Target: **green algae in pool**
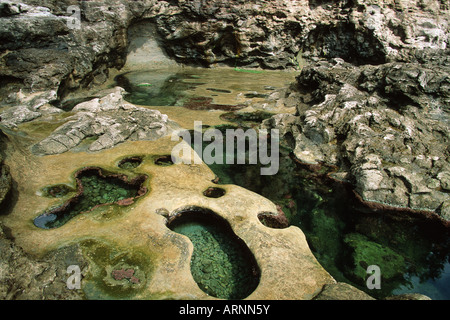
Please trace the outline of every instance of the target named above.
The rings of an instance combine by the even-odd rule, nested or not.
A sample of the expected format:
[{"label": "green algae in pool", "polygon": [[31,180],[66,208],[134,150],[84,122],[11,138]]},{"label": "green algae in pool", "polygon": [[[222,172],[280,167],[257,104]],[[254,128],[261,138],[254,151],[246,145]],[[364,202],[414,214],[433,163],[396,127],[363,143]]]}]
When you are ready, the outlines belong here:
[{"label": "green algae in pool", "polygon": [[141,165],[143,161],[143,158],[139,156],[137,156],[135,157],[125,158],[119,162],[118,167],[122,169],[129,170],[135,169]]},{"label": "green algae in pool", "polygon": [[116,244],[94,239],[82,240],[79,244],[84,256],[89,262],[89,267],[83,278],[82,285],[82,289],[87,299],[92,300],[105,300],[134,299],[137,294],[142,294],[154,271],[154,256],[144,250],[138,248],[122,247]]},{"label": "green algae in pool", "polygon": [[[214,164],[209,166],[218,178],[218,184],[235,184],[257,193],[273,201],[286,216],[290,224],[297,226],[304,232],[311,249],[321,265],[338,281],[349,283],[376,298],[383,299],[391,295],[407,293],[422,293],[436,300],[450,300],[450,229],[437,221],[395,211],[375,210],[362,206],[355,198],[353,192],[341,183],[329,178],[327,169],[323,168],[317,173],[293,161],[294,158],[287,148],[280,148],[280,171],[275,176],[260,176],[259,165],[240,165]],[[367,288],[366,281],[369,276],[366,272],[369,265],[378,265],[381,270],[382,283],[381,289],[371,290]]]},{"label": "green algae in pool", "polygon": [[[320,263],[337,281],[349,283],[377,299],[382,299],[396,294],[411,293],[422,293],[433,299],[450,299],[450,278],[448,274],[450,257],[450,244],[449,229],[443,226],[440,222],[393,211],[375,211],[361,205],[341,183],[335,182],[325,176],[315,176],[307,170],[298,167],[284,191],[288,198],[273,199],[288,216],[291,224],[300,227],[305,235],[312,251]],[[381,271],[381,289],[369,289],[365,283],[368,277],[367,268],[371,265],[378,265]],[[261,190],[266,196],[270,197],[269,190]],[[275,180],[268,185],[279,185]]]},{"label": "green algae in pool", "polygon": [[252,254],[244,242],[235,235],[226,221],[220,218],[212,212],[197,209],[181,212],[169,225],[170,229],[186,236],[193,242],[194,249],[191,260],[191,272],[194,279],[202,290],[211,296],[223,299],[243,299],[250,295],[256,288],[259,283],[259,269]]},{"label": "green algae in pool", "polygon": [[34,223],[37,227],[45,229],[51,229],[60,227],[79,214],[85,212],[87,212],[98,206],[126,201],[122,204],[127,205],[134,202],[125,200],[140,197],[144,191],[142,184],[146,178],[145,176],[140,176],[130,182],[125,181],[118,176],[104,176],[100,168],[88,168],[77,173],[76,178],[79,187],[78,194],[67,201],[62,205],[41,215],[34,219]]}]

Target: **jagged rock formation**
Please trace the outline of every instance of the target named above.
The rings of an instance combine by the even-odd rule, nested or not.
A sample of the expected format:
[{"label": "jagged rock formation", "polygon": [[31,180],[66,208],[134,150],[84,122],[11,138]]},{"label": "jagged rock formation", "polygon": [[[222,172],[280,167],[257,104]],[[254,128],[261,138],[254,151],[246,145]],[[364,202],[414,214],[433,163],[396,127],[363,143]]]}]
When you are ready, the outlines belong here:
[{"label": "jagged rock formation", "polygon": [[1,124],[8,129],[15,129],[19,124],[31,121],[45,115],[57,114],[62,112],[62,110],[52,106],[51,103],[57,99],[57,92],[53,90],[47,91],[43,91],[30,94],[25,94],[20,90],[17,92],[13,92],[6,97],[5,102],[15,107],[6,108],[1,115]]},{"label": "jagged rock formation", "polygon": [[124,65],[133,34],[127,31],[136,24],[149,24],[163,51],[179,62],[207,66],[220,64],[278,69],[298,66],[302,59],[313,59],[317,57],[333,58],[339,57],[349,62],[360,64],[370,63],[377,64],[392,61],[416,61],[447,48],[449,30],[448,19],[449,3],[443,0],[397,1],[366,1],[356,0],[328,1],[262,1],[185,0],[173,1],[143,1],[81,2],[79,6],[81,17],[81,29],[72,29],[73,15],[67,10],[72,1],[28,0],[24,4],[17,1],[3,0],[1,4],[0,34],[1,70],[0,75],[6,83],[19,83],[30,89],[57,88],[61,97],[67,90],[103,82],[108,74],[108,68],[119,68]]},{"label": "jagged rock formation", "polygon": [[425,64],[395,62],[377,66],[367,65],[359,67],[346,63],[339,58],[331,62],[321,61],[305,68],[298,77],[297,85],[289,95],[297,97],[298,116],[288,115],[278,115],[266,121],[265,127],[278,127],[291,144],[298,159],[306,163],[334,165],[340,168],[338,175],[353,183],[357,192],[365,200],[411,209],[436,211],[445,219],[449,219],[448,204],[450,200],[448,193],[449,161],[449,126],[448,117],[450,97],[449,68],[443,65],[438,68]]},{"label": "jagged rock formation", "polygon": [[57,129],[47,138],[33,146],[33,152],[40,155],[59,154],[70,150],[77,146],[85,139],[89,137],[98,137],[95,141],[90,144],[89,151],[98,151],[111,148],[118,144],[127,140],[155,140],[171,133],[173,129],[177,127],[175,123],[169,120],[167,116],[158,111],[135,106],[124,102],[122,94],[125,90],[117,86],[116,91],[100,99],[96,99],[77,105],[72,111],[77,113],[73,116],[68,118],[66,123]]}]

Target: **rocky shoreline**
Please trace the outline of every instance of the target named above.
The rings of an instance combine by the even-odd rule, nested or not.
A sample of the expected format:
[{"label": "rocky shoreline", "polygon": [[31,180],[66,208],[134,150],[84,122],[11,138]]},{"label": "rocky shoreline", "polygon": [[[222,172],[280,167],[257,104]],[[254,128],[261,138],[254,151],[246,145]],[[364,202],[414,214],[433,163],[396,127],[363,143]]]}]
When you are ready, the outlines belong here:
[{"label": "rocky shoreline", "polygon": [[[368,3],[360,1],[343,1],[334,5],[313,1],[308,3],[279,1],[239,2],[233,7],[226,1],[180,1],[175,4],[163,1],[131,2],[116,1],[110,4],[82,2],[82,29],[75,30],[68,28],[67,4],[63,1],[25,2],[1,1],[1,45],[0,74],[7,94],[2,96],[2,125],[14,129],[19,123],[28,122],[47,114],[57,114],[62,111],[55,107],[72,90],[90,87],[106,81],[110,68],[121,68],[126,65],[127,45],[131,40],[126,32],[137,20],[141,28],[144,22],[156,28],[153,41],[166,48],[166,60],[174,59],[179,63],[206,66],[223,65],[272,68],[305,67],[284,100],[285,106],[298,108],[297,116],[279,115],[266,122],[266,126],[280,128],[293,145],[297,158],[307,163],[321,163],[340,166],[339,175],[352,182],[362,199],[389,205],[436,212],[446,220],[450,219],[449,191],[450,187],[449,146],[449,116],[450,92],[448,43],[448,3],[444,1],[405,1]],[[103,111],[101,106],[94,107],[92,102],[77,121],[98,130],[84,135],[103,135],[91,148],[97,150],[110,147],[130,136],[153,138],[170,131],[164,120],[150,114],[159,130],[142,133],[142,125],[113,118],[106,114],[92,124],[92,110]],[[52,149],[68,150],[83,139],[82,135],[70,137],[67,143],[55,142]],[[119,95],[103,99],[122,105]],[[69,124],[61,130],[60,138],[73,128]],[[37,147],[37,152],[52,154],[55,150],[41,150]],[[149,115],[136,116],[145,122]]]},{"label": "rocky shoreline", "polygon": [[396,62],[377,66],[355,66],[338,59],[331,61],[319,61],[304,68],[291,90],[286,93],[286,103],[294,103],[298,111],[296,115],[277,115],[263,123],[263,127],[280,129],[299,161],[310,164],[323,164],[340,168],[332,176],[351,183],[363,200],[395,207],[436,212],[445,221],[449,220],[449,143],[450,139],[448,118],[449,106],[449,68],[444,66],[437,68],[416,64]]},{"label": "rocky shoreline", "polygon": [[[80,2],[82,28],[73,30],[69,24],[73,17],[67,10],[72,1],[0,0],[0,127],[2,131],[18,133],[20,125],[44,118],[59,119],[60,125],[32,148],[34,156],[57,155],[76,150],[95,152],[110,149],[126,141],[153,141],[168,135],[178,127],[165,114],[123,102],[123,88],[115,88],[98,97],[76,105],[68,119],[60,107],[66,98],[75,92],[81,93],[105,83],[113,70],[128,70],[127,57],[139,50],[133,46],[143,41],[138,33],[141,28],[151,37],[137,56],[141,59],[149,49],[159,48],[155,60],[141,62],[161,66],[190,65],[213,68],[220,66],[273,69],[296,69],[300,71],[295,83],[276,93],[276,105],[297,110],[294,114],[280,113],[264,121],[260,128],[281,130],[284,145],[291,148],[297,160],[312,167],[328,166],[335,168],[329,177],[352,185],[357,197],[371,208],[395,210],[437,218],[448,226],[450,222],[450,141],[449,119],[450,105],[449,4],[447,0],[393,1],[342,0],[336,3],[316,0],[304,1],[203,1],[199,0]],[[52,256],[36,260],[16,246],[7,228],[0,225],[0,280],[0,299],[79,299],[84,297],[74,290],[62,298],[59,294],[65,284],[61,282],[66,254],[77,257],[79,264],[86,265],[77,246],[61,249]],[[346,284],[328,283],[315,299],[372,299],[369,296]],[[10,195],[14,180],[3,160],[7,155],[2,152],[0,160],[0,203]],[[286,221],[281,217],[272,221],[276,227],[286,227]],[[22,282],[16,282],[17,276],[27,274]],[[6,134],[1,143],[10,143]],[[92,137],[98,139],[86,146]]]},{"label": "rocky shoreline", "polygon": [[34,0],[20,1],[2,0],[0,4],[0,34],[1,44],[0,75],[5,84],[30,90],[52,89],[57,91],[59,99],[72,90],[96,85],[105,81],[111,68],[119,69],[125,66],[129,50],[128,46],[138,35],[133,31],[136,24],[143,30],[155,30],[149,34],[167,57],[183,64],[211,67],[219,65],[254,67],[269,69],[282,69],[300,67],[315,58],[341,58],[355,65],[378,64],[397,61],[404,62],[416,62],[431,61],[436,65],[443,65],[446,54],[449,30],[448,18],[449,4],[443,0],[409,1],[376,1],[346,0],[335,3],[312,0],[308,1],[236,1],[232,2],[219,0],[141,1],[80,2],[81,28],[73,29],[70,25],[74,16],[67,8],[74,3],[70,1]]}]

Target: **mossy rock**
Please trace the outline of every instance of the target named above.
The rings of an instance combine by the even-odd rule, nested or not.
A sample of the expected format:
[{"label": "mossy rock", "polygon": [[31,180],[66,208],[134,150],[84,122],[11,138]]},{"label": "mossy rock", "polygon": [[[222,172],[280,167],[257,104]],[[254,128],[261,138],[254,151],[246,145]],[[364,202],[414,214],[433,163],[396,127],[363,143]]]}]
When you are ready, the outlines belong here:
[{"label": "mossy rock", "polygon": [[250,251],[245,247],[243,242],[232,233],[232,230],[221,220],[212,216],[201,216],[201,214],[194,212],[190,212],[183,216],[179,215],[180,222],[175,222],[175,226],[171,226],[175,232],[183,234],[189,238],[193,244],[194,248],[191,260],[191,273],[194,279],[202,290],[209,295],[221,299],[242,299],[246,297],[255,289],[259,282],[259,271]]},{"label": "mossy rock", "polygon": [[98,240],[89,239],[80,243],[84,257],[88,260],[90,265],[89,270],[85,276],[82,289],[88,299],[101,300],[131,299],[142,292],[153,273],[154,269],[153,262],[154,256],[147,252],[134,248],[119,247],[111,243],[105,242]]},{"label": "mossy rock", "polygon": [[367,267],[371,265],[376,265],[380,267],[381,273],[381,278],[388,281],[397,278],[402,277],[407,270],[406,262],[403,256],[397,253],[390,248],[369,240],[368,238],[360,234],[352,233],[345,236],[344,241],[349,247],[351,251],[349,267],[346,271],[348,276],[360,283],[365,283],[365,280],[368,276],[367,271]]}]

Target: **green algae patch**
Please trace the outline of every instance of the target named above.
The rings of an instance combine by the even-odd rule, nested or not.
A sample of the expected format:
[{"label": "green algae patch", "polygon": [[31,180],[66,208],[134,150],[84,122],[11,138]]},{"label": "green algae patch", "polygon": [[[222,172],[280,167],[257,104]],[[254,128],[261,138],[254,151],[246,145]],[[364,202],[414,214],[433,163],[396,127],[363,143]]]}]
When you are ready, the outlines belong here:
[{"label": "green algae patch", "polygon": [[260,74],[264,72],[260,70],[246,69],[236,68],[238,67],[234,68],[234,71],[247,73]]},{"label": "green algae patch", "polygon": [[146,83],[142,83],[137,85],[139,87],[150,87],[154,85],[152,84]]},{"label": "green algae patch", "polygon": [[227,222],[208,210],[193,209],[179,213],[169,225],[173,231],[187,236],[193,244],[194,250],[191,259],[191,272],[194,279],[202,290],[209,295],[217,298],[226,299],[243,299],[250,295],[258,286],[260,277],[260,272],[253,255],[244,242],[235,235]]},{"label": "green algae patch", "polygon": [[120,168],[126,170],[132,170],[137,168],[141,165],[143,161],[143,157],[141,156],[131,156],[133,157],[128,157],[119,161],[118,166]]},{"label": "green algae patch", "polygon": [[86,240],[81,243],[82,250],[85,257],[89,262],[89,270],[83,280],[83,290],[87,298],[91,300],[131,299],[141,294],[146,287],[151,277],[154,270],[153,264],[154,258],[151,254],[135,248],[125,248],[109,244],[105,242],[97,240]]},{"label": "green algae patch", "polygon": [[389,281],[395,278],[402,278],[407,269],[405,258],[388,247],[375,242],[371,241],[366,237],[360,234],[354,233],[350,233],[344,238],[344,242],[352,249],[351,257],[352,265],[349,270],[351,273],[350,277],[358,279],[360,283],[364,283],[367,276],[367,269],[369,265],[376,265],[380,267],[382,280]]},{"label": "green algae patch", "polygon": [[120,174],[110,174],[106,173],[100,168],[91,167],[82,169],[75,174],[78,190],[77,195],[71,198],[59,207],[50,210],[46,212],[34,219],[34,224],[38,227],[45,229],[51,229],[60,227],[79,214],[89,212],[99,207],[114,204],[121,206],[127,206],[133,204],[136,199],[141,197],[147,193],[147,188],[142,185],[148,178],[144,175],[138,176],[129,181],[127,176]]}]

